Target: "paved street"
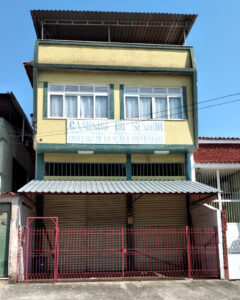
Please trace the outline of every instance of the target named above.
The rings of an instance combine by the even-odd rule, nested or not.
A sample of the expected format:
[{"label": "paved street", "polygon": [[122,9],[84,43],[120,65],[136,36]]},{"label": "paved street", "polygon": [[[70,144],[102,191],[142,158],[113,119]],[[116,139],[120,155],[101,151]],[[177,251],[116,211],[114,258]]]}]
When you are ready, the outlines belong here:
[{"label": "paved street", "polygon": [[0,300],[10,300],[14,299],[23,300],[27,299],[32,300],[41,300],[45,299],[52,300],[58,299],[71,300],[75,299],[92,300],[108,299],[125,300],[129,299],[133,300],[150,299],[169,299],[167,300],[176,299],[180,300],[207,299],[216,300],[223,299],[240,300],[240,281],[234,281],[204,280],[191,280],[165,281],[144,281],[140,282],[136,281],[122,282],[97,282],[65,283],[49,284],[51,283],[31,284],[8,284],[5,282],[0,282]]}]

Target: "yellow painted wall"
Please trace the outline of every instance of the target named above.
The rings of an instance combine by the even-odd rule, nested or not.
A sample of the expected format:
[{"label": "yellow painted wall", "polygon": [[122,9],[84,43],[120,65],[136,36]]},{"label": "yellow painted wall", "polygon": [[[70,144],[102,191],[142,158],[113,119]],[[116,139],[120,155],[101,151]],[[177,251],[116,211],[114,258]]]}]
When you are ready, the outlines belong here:
[{"label": "yellow painted wall", "polygon": [[78,162],[107,163],[125,163],[126,161],[126,155],[122,154],[113,154],[109,155],[101,154],[94,154],[90,155],[86,154],[71,154],[45,153],[44,156],[44,161],[47,162]]},{"label": "yellow painted wall", "polygon": [[98,46],[71,45],[39,45],[38,56],[38,63],[65,64],[73,64],[96,65],[128,66],[149,67],[158,67],[181,68],[190,68],[191,66],[189,50],[178,50],[142,48],[102,47]]},{"label": "yellow painted wall", "polygon": [[[126,155],[122,154],[70,154],[50,153],[44,153],[44,162],[75,162],[110,163],[126,163]],[[133,163],[147,163],[168,162],[170,163],[185,162],[185,154],[171,154],[165,155],[145,154],[134,154],[130,156]]]},{"label": "yellow painted wall", "polygon": [[194,144],[193,135],[193,115],[191,110],[192,100],[192,95],[191,91],[192,85],[191,76],[185,75],[187,76],[147,74],[149,75],[139,74],[127,74],[103,73],[68,72],[40,71],[38,78],[38,88],[37,95],[38,99],[37,108],[37,143],[53,143],[66,144],[66,120],[48,119],[43,119],[43,82],[73,84],[114,84],[114,116],[116,120],[120,119],[120,97],[119,86],[120,84],[127,85],[174,87],[187,86],[188,106],[189,104],[188,120],[183,120],[173,121],[169,120],[165,121],[165,144],[181,144],[192,145]]},{"label": "yellow painted wall", "polygon": [[183,154],[169,154],[165,155],[155,154],[135,154],[131,155],[131,162],[134,163],[155,163],[159,162],[166,163],[164,162],[174,163],[178,163],[185,162],[185,155]]}]

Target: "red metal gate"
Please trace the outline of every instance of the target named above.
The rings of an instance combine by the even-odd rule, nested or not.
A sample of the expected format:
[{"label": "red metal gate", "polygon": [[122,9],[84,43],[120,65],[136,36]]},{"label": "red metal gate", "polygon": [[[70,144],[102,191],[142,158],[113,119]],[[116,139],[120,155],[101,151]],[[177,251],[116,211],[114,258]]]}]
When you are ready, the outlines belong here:
[{"label": "red metal gate", "polygon": [[[132,229],[120,228],[68,228],[58,229],[57,224],[54,228],[29,228],[19,231],[19,251],[18,274],[19,281],[54,280],[86,280],[146,278],[156,279],[165,278],[219,278],[218,242],[216,229],[212,227],[205,228],[201,227],[159,228],[136,228]],[[26,263],[21,268],[21,261]]]}]

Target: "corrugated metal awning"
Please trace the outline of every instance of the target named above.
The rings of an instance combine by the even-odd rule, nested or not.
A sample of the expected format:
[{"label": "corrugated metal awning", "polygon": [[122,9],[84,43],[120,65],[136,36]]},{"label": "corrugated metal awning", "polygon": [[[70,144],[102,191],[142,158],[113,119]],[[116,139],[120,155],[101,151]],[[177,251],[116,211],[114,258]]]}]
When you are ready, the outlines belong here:
[{"label": "corrugated metal awning", "polygon": [[131,43],[146,43],[159,44],[182,45],[189,33],[196,19],[197,15],[193,14],[179,14],[157,13],[114,12],[90,11],[44,10],[32,10],[31,13],[38,40],[39,39],[48,39],[71,40],[116,42]]},{"label": "corrugated metal awning", "polygon": [[20,193],[26,193],[65,194],[215,194],[219,191],[217,189],[198,182],[187,181],[185,180],[163,181],[77,181],[43,180],[33,180],[17,191]]}]

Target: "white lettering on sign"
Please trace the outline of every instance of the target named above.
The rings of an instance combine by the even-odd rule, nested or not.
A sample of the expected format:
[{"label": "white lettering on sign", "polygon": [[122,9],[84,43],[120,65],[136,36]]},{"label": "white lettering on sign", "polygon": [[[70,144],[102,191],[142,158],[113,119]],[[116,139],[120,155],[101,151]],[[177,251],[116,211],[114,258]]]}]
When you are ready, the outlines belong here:
[{"label": "white lettering on sign", "polygon": [[69,119],[67,122],[67,143],[88,144],[149,144],[153,145],[160,144],[165,144],[164,121],[128,121],[106,120],[73,120]]}]

